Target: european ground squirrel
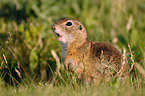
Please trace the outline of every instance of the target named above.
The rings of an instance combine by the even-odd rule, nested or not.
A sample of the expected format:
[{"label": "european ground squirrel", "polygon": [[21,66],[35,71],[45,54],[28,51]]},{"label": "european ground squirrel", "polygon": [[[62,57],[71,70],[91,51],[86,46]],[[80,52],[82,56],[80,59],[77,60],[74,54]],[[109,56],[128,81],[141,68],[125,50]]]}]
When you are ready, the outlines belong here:
[{"label": "european ground squirrel", "polygon": [[61,18],[63,19],[59,19],[52,27],[53,32],[56,34],[57,38],[57,40],[61,42],[62,44],[62,61],[64,64],[67,70],[74,72],[76,74],[77,74],[78,79],[82,80],[82,79],[88,82],[95,81],[93,82],[98,83],[102,81],[108,82],[112,76],[113,76],[119,71],[121,67],[122,57],[121,53],[116,49],[113,45],[106,42],[95,42],[91,41],[88,39],[86,30],[83,24],[76,20],[69,18]]}]

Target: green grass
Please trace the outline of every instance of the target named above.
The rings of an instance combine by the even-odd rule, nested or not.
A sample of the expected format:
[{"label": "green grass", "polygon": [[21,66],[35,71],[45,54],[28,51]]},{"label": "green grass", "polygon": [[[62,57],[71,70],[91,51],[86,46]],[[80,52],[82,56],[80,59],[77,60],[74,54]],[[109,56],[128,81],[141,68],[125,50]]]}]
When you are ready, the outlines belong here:
[{"label": "green grass", "polygon": [[117,84],[111,87],[109,87],[105,85],[100,85],[98,86],[94,85],[78,86],[73,87],[69,85],[70,86],[52,86],[51,84],[47,84],[48,83],[44,84],[38,84],[34,86],[35,85],[27,86],[21,86],[17,88],[15,87],[10,87],[6,89],[7,88],[0,88],[1,95],[4,96],[41,96],[59,96],[89,96],[87,95],[94,96],[143,96],[145,94],[144,89],[145,88],[139,88],[141,89],[137,90],[136,89],[129,86],[128,83],[123,84],[125,85],[119,84]]},{"label": "green grass", "polygon": [[[0,65],[0,73],[1,71],[0,80],[0,91],[2,96],[15,96],[19,95],[21,96],[26,95],[30,96],[35,95],[35,96],[46,95],[68,95],[82,95],[80,96],[97,95],[101,96],[104,95],[113,95],[120,96],[124,95],[131,96],[144,95],[145,85],[144,79],[145,75],[145,9],[145,0],[60,0],[5,0],[1,0],[0,3]],[[67,17],[79,20],[83,23],[87,30],[89,39],[95,41],[106,41],[111,43],[125,55],[125,64],[128,64],[130,67],[133,66],[133,69],[130,76],[122,81],[118,80],[117,82],[112,81],[106,84],[94,85],[82,85],[73,78],[67,75],[63,66],[61,66],[60,71],[61,75],[55,73],[57,68],[56,60],[55,60],[51,51],[54,50],[60,59],[61,57],[61,44],[56,40],[56,36],[52,33],[51,27],[58,19],[63,17]]]}]

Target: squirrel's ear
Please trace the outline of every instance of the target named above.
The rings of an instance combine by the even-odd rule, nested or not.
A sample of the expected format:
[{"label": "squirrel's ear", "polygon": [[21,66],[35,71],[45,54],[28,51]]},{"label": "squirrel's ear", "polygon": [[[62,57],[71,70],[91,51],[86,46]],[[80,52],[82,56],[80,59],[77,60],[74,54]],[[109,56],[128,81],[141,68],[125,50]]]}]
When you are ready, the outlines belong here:
[{"label": "squirrel's ear", "polygon": [[82,30],[82,26],[80,25],[79,29]]}]

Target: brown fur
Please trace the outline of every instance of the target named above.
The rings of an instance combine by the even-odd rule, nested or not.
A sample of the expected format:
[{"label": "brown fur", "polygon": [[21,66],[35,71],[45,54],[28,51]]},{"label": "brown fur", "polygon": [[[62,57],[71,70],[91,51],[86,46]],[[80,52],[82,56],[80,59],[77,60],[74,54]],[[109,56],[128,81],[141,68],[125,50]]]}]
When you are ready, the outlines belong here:
[{"label": "brown fur", "polygon": [[[62,18],[64,19],[59,19],[52,27],[52,28],[54,32],[58,37],[58,40],[62,42],[62,60],[67,70],[69,70],[77,74],[77,75],[80,80],[84,79],[84,80],[89,82],[94,81],[97,83],[101,82],[102,81],[108,82],[112,76],[113,76],[118,72],[121,67],[122,56],[121,54],[113,45],[106,42],[95,42],[88,40],[86,30],[84,26],[78,21],[73,19],[67,18]],[[69,26],[68,22],[72,24],[73,25]]]}]

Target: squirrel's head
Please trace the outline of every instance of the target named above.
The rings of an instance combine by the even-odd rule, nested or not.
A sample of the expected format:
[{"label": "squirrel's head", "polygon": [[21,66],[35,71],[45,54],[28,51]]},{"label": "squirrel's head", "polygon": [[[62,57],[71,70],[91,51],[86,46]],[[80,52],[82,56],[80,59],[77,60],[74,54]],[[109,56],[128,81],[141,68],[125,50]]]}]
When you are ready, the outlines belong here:
[{"label": "squirrel's head", "polygon": [[53,31],[56,35],[57,36],[57,40],[61,41],[63,43],[68,43],[68,44],[75,40],[77,41],[81,41],[82,39],[82,41],[87,38],[87,35],[85,27],[78,21],[70,18],[63,18],[61,19],[60,19],[51,27]]}]

